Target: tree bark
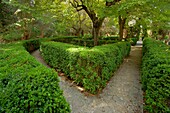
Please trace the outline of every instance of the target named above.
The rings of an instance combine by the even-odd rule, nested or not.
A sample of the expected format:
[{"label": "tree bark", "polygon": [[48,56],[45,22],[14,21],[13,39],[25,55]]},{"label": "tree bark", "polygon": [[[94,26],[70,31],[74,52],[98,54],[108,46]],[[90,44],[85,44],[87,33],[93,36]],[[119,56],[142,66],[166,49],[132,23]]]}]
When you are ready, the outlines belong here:
[{"label": "tree bark", "polygon": [[92,31],[92,35],[94,40],[94,46],[97,46],[98,45],[98,41],[99,29],[101,28],[97,28],[93,27]]},{"label": "tree bark", "polygon": [[101,19],[95,18],[96,19],[92,21],[93,25],[92,31],[92,35],[94,40],[94,46],[97,46],[98,44],[98,38],[100,29],[104,20],[104,18],[99,18]]},{"label": "tree bark", "polygon": [[122,40],[123,36],[123,30],[125,26],[126,18],[124,18],[119,15],[119,40]]},{"label": "tree bark", "polygon": [[82,8],[84,9],[90,18],[92,22],[93,26],[92,31],[92,36],[94,40],[94,46],[97,46],[98,44],[98,38],[100,29],[105,18],[106,17],[101,18],[97,17],[97,15],[94,11],[86,9],[88,8],[86,7]]},{"label": "tree bark", "polygon": [[[98,40],[99,31],[105,18],[105,17],[102,18],[98,17],[94,10],[92,10],[85,5],[83,0],[77,1],[79,0],[72,0],[74,1],[70,2],[73,7],[76,8],[77,12],[78,11],[84,10],[90,18],[93,24],[92,34],[94,39],[94,45],[95,47],[98,43],[97,44]],[[107,3],[107,0],[105,5],[108,7],[113,5],[117,2],[119,2],[122,0],[115,0],[108,2]]]}]

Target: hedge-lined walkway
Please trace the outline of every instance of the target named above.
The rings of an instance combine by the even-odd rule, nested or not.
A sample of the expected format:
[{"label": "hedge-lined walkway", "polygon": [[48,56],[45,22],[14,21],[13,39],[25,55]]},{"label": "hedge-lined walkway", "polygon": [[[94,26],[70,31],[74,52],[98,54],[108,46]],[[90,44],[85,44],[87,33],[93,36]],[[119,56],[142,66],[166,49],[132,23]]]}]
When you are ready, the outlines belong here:
[{"label": "hedge-lined walkway", "polygon": [[[142,49],[140,45],[138,45],[134,47],[133,46],[129,57],[125,59],[123,63],[120,67],[116,72],[110,81],[107,86],[103,91],[102,93],[96,96],[93,96],[86,93],[82,93],[71,83],[67,80],[64,79],[64,77],[61,77],[60,85],[64,92],[64,95],[69,103],[70,103],[72,111],[72,113],[142,113],[143,111],[142,106],[143,108],[143,94],[141,89],[140,76],[140,67],[142,55]],[[41,56],[39,51],[36,51],[31,54],[37,59],[37,60],[41,62],[45,65],[48,66],[44,61]]]}]

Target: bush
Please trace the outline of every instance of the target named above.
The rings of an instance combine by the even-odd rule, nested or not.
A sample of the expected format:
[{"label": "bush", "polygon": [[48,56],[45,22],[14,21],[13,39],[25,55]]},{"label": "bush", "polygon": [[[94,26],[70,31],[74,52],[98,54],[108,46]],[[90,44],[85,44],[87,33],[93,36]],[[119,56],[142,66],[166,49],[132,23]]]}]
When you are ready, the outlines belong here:
[{"label": "bush", "polygon": [[[68,43],[81,46],[90,47],[94,47],[94,40],[86,40],[78,39],[74,39],[70,42]],[[110,44],[118,42],[119,41],[113,40],[98,40],[98,46],[105,44]]]},{"label": "bush", "polygon": [[79,38],[75,36],[66,36],[64,37],[55,37],[50,40],[58,42],[70,43],[74,38]]},{"label": "bush", "polygon": [[[74,37],[61,37],[53,38],[52,41],[59,42],[68,43],[81,46],[90,47],[94,47],[94,40],[91,38],[82,38],[76,37],[72,36]],[[119,42],[116,40],[112,39],[112,41],[109,37],[108,39],[106,38],[102,39],[99,39],[98,41],[98,45],[109,44]]]},{"label": "bush", "polygon": [[24,41],[23,45],[27,51],[31,53],[32,52],[38,49],[39,49],[40,45],[40,41],[41,43],[40,39],[30,39],[32,40],[28,40]]},{"label": "bush", "polygon": [[37,39],[33,39],[21,41],[23,44],[23,45],[28,52],[30,53],[40,48],[41,42],[47,41],[51,41],[53,39],[51,38],[35,38]]},{"label": "bush", "polygon": [[85,89],[85,90],[90,92],[94,94],[101,90],[102,88],[106,86],[107,81],[112,77],[113,73],[118,67],[121,63],[124,57],[128,55],[129,55],[130,49],[130,44],[126,42],[120,42],[115,44],[111,44],[99,46],[97,46],[91,49],[83,47],[70,44],[63,43],[57,42],[43,42],[41,46],[41,52],[46,62],[47,62],[53,67],[62,71],[69,77],[74,80],[77,84],[82,85]]},{"label": "bush", "polygon": [[8,42],[19,40],[21,40],[23,33],[22,32],[17,30],[12,30],[14,31],[7,32],[3,34],[3,40],[7,41]]},{"label": "bush", "polygon": [[170,68],[170,48],[166,45],[160,41],[156,41],[156,40],[150,38],[146,38],[144,41],[143,46],[143,50],[142,69],[142,81],[143,89],[145,92],[145,105],[144,107],[146,111],[153,113],[169,113],[170,111]]},{"label": "bush", "polygon": [[104,36],[102,37],[101,38],[101,39],[108,40],[119,40],[119,37],[117,36]]},{"label": "bush", "polygon": [[139,39],[140,38],[129,38],[125,40],[129,41],[132,46],[135,46],[137,42]]},{"label": "bush", "polygon": [[68,104],[63,96],[63,92],[60,89],[58,83],[59,82],[58,77],[55,71],[50,69],[48,69],[44,66],[36,61],[25,49],[22,45],[22,43],[17,44],[0,45],[0,78],[0,112],[3,113],[9,113],[23,112],[27,113],[30,112],[43,113],[41,112],[50,113],[66,113],[70,112],[69,104]]}]

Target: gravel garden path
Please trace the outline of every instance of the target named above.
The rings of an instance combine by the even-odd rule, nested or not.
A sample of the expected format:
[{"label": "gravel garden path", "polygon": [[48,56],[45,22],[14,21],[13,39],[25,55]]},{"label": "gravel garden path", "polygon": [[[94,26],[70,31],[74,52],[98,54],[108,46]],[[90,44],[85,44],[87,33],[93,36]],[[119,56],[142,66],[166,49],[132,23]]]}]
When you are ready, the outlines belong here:
[{"label": "gravel garden path", "polygon": [[[60,76],[60,86],[63,91],[64,95],[66,99],[70,104],[72,113],[143,113],[143,93],[141,88],[140,77],[140,67],[142,55],[142,49],[141,40],[136,46],[132,46],[130,56],[125,59],[123,63],[120,67],[114,74],[114,75],[109,82],[107,86],[103,90],[100,94],[96,95],[92,95],[85,92],[80,91],[81,88],[80,88],[73,83],[72,83],[63,76]],[[36,51],[31,54],[40,62],[46,66],[50,68],[41,57],[39,50]]]}]

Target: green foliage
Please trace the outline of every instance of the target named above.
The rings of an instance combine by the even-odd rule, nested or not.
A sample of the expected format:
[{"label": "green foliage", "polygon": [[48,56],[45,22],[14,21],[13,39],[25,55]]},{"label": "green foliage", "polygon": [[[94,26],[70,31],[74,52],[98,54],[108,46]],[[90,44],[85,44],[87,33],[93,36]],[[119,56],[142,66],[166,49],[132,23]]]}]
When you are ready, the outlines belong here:
[{"label": "green foliage", "polygon": [[120,38],[117,36],[104,36],[102,37],[101,38],[101,39],[106,40],[118,40]]},{"label": "green foliage", "polygon": [[56,37],[52,38],[52,41],[61,42],[67,43],[71,43],[71,41],[75,38],[79,38],[75,36],[66,36],[64,37]]},{"label": "green foliage", "polygon": [[50,41],[54,39],[55,38],[38,38],[34,39],[26,40],[22,41],[23,43],[23,45],[27,51],[31,53],[32,52],[40,48],[40,46],[41,42],[48,41]]},{"label": "green foliage", "polygon": [[83,34],[85,35],[81,38],[86,39],[92,39],[92,35],[90,34]]},{"label": "green foliage", "polygon": [[[94,40],[93,39],[88,37],[89,38],[83,38],[85,37],[80,38],[75,36],[70,36],[68,37],[67,35],[66,37],[62,37],[52,38],[51,40],[56,42],[60,42],[69,43],[75,45],[83,46],[88,47],[94,47]],[[105,38],[100,38],[100,40],[98,40],[98,45],[109,44],[118,42],[117,39],[117,37],[103,37]]]},{"label": "green foliage", "polygon": [[13,30],[2,34],[2,39],[8,42],[19,40],[21,40],[21,39],[23,35],[23,33],[17,30]]},{"label": "green foliage", "polygon": [[38,49],[39,49],[40,45],[40,39],[34,39],[30,40],[24,41],[23,45],[27,51],[31,53],[32,52]]},{"label": "green foliage", "polygon": [[170,111],[170,105],[169,107],[170,101],[170,75],[170,48],[166,45],[160,41],[156,41],[156,40],[150,38],[146,38],[144,41],[143,46],[142,73],[142,82],[143,88],[145,92],[145,99],[146,99],[144,108],[149,112],[154,113],[169,113]]},{"label": "green foliage", "polygon": [[128,43],[129,41],[132,46],[136,45],[136,44],[139,39],[137,38],[130,38],[126,39],[128,41]]},{"label": "green foliage", "polygon": [[28,52],[30,53],[40,48],[40,46],[41,42],[48,41],[50,41],[54,39],[52,38],[35,38],[37,39],[33,39],[21,41],[23,44],[23,45]]},{"label": "green foliage", "polygon": [[0,3],[0,32],[3,32],[4,31],[4,27],[11,24],[16,21],[16,16],[14,14],[16,8],[11,5],[4,3],[6,0],[1,0]]},{"label": "green foliage", "polygon": [[43,113],[41,112],[48,113],[54,113],[52,112],[61,113],[69,113],[70,109],[69,104],[68,104],[63,96],[63,92],[60,89],[58,83],[59,82],[58,77],[55,71],[50,69],[48,69],[44,66],[36,61],[25,49],[22,45],[22,43],[19,43],[15,44],[6,44],[8,45],[2,44],[0,46],[0,79],[0,112],[3,113],[10,113],[23,112],[27,113],[30,112]]},{"label": "green foliage", "polygon": [[130,44],[127,42],[120,42],[118,43],[99,46],[95,46],[95,47],[90,49],[88,48],[83,47],[59,42],[43,42],[40,49],[43,57],[44,57],[45,61],[49,63],[49,65],[64,72],[67,76],[74,80],[77,84],[82,85],[85,89],[85,90],[95,94],[99,91],[104,87],[105,87],[108,80],[113,76],[113,72],[118,68],[122,61],[125,56],[129,55],[130,49]]}]

